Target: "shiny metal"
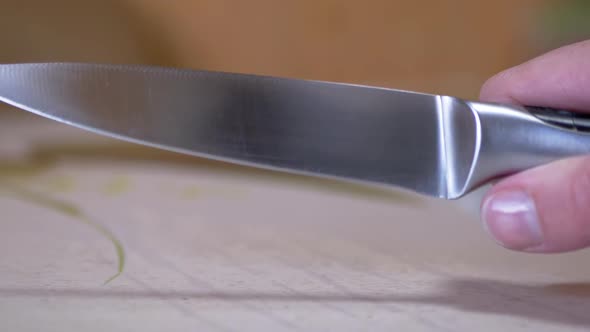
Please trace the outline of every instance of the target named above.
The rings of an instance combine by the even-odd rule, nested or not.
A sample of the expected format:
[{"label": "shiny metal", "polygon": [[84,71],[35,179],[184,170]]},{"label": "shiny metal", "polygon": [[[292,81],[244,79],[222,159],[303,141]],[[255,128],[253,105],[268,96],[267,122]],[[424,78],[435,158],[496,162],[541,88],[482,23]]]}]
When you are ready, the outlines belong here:
[{"label": "shiny metal", "polygon": [[454,196],[460,196],[492,178],[496,178],[545,164],[559,159],[590,154],[590,134],[569,129],[548,123],[533,115],[523,107],[481,103],[477,102],[467,102],[477,116],[480,127],[479,133],[480,139],[479,148],[471,168],[473,169],[471,177],[466,181],[463,192],[456,192]]},{"label": "shiny metal", "polygon": [[36,114],[101,134],[141,144],[183,153],[252,166],[289,172],[401,188],[422,194],[449,199],[458,198],[493,178],[567,156],[590,152],[590,136],[547,125],[521,108],[472,102],[450,97],[365,86],[226,73],[139,66],[63,63],[0,65],[0,100]]}]

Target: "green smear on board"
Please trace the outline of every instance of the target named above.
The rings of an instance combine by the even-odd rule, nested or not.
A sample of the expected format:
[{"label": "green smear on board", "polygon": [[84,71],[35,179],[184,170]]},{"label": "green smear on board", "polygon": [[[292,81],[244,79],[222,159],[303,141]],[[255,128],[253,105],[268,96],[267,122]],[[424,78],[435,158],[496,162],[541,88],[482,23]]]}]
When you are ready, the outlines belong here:
[{"label": "green smear on board", "polygon": [[181,194],[182,198],[187,199],[192,199],[197,198],[200,194],[200,189],[196,186],[189,186],[183,189]]},{"label": "green smear on board", "polygon": [[129,190],[131,186],[131,182],[129,178],[124,176],[119,176],[112,179],[105,185],[104,189],[104,193],[110,196],[114,196],[125,193],[125,192]]},{"label": "green smear on board", "polygon": [[92,220],[82,212],[79,208],[72,204],[52,197],[48,195],[30,191],[23,187],[15,184],[2,181],[1,183],[4,188],[16,195],[20,198],[27,201],[53,210],[67,216],[72,217],[95,229],[112,243],[116,252],[118,260],[118,264],[117,273],[107,279],[104,283],[104,286],[121,275],[125,266],[125,251],[120,241],[116,238],[112,232],[102,225]]},{"label": "green smear on board", "polygon": [[75,182],[73,177],[65,175],[60,175],[47,179],[44,184],[50,189],[55,192],[59,192],[66,193],[73,191],[75,188]]}]

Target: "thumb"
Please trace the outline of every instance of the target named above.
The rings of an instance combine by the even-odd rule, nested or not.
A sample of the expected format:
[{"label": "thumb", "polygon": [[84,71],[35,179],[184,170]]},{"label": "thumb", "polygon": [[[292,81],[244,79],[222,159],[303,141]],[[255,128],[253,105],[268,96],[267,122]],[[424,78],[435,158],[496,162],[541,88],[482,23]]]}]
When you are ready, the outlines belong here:
[{"label": "thumb", "polygon": [[498,243],[510,249],[531,252],[541,252],[545,253],[570,251],[590,246],[590,157],[579,157],[560,161],[515,175],[495,185],[486,196],[482,208],[482,215],[485,227]]},{"label": "thumb", "polygon": [[[482,210],[484,224],[491,234],[501,245],[514,250],[549,253],[570,251],[590,246],[590,156],[562,160],[508,177],[493,187],[484,199]],[[590,40],[560,48],[505,71],[488,80],[482,88],[481,95],[482,100],[544,106],[590,112]]]}]

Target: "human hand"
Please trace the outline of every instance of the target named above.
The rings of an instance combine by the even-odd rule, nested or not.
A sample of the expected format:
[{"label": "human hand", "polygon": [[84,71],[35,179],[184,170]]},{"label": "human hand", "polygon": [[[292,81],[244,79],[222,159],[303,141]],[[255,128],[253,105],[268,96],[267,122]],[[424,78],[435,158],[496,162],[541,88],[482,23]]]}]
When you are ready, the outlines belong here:
[{"label": "human hand", "polygon": [[[590,247],[590,156],[582,156],[563,160],[522,172],[506,178],[494,185],[484,198],[482,206],[482,215],[485,227],[499,244],[509,249],[528,252],[545,253],[565,252]],[[590,112],[590,40],[557,49],[518,66],[507,70],[489,79],[482,88],[480,98],[483,101],[542,106]]]}]

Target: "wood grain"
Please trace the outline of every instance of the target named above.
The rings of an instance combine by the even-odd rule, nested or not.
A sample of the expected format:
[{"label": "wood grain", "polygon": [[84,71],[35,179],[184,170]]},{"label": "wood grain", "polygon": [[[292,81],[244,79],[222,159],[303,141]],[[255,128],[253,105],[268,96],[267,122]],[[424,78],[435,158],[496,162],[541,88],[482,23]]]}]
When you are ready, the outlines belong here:
[{"label": "wood grain", "polygon": [[[116,252],[101,234],[74,219],[4,193],[0,198],[0,330],[5,331],[195,331],[587,331],[590,327],[590,272],[588,251],[548,256],[526,255],[500,249],[483,232],[476,217],[453,202],[423,199],[402,193],[377,191],[261,172],[121,144],[35,117],[5,116],[0,120],[0,174],[73,205],[114,233],[125,247],[127,264],[122,275],[106,286],[101,283],[118,269]],[[125,2],[24,1],[3,1],[0,61],[72,60],[152,63],[372,84],[473,97],[488,76],[533,54],[529,45],[530,22],[541,1],[331,1],[129,0]]]},{"label": "wood grain", "polygon": [[[450,202],[392,195],[365,195],[351,192],[349,188],[315,185],[279,176],[269,176],[241,167],[224,167],[158,154],[156,150],[109,154],[99,146],[107,141],[82,132],[40,119],[36,121],[5,121],[0,124],[0,131],[29,143],[20,156],[13,155],[7,161],[35,171],[21,176],[11,175],[28,187],[70,203],[114,233],[125,247],[127,262],[123,275],[104,286],[103,281],[117,270],[117,257],[111,245],[101,234],[69,217],[5,194],[0,197],[0,331],[62,331],[74,328],[87,331],[174,330],[238,331],[389,331],[393,330],[416,331],[586,331],[590,326],[590,270],[584,262],[590,258],[589,251],[549,256],[523,255],[498,248],[483,232],[476,219]],[[104,191],[105,186],[123,175],[126,179],[126,189],[115,196]],[[67,175],[74,184],[68,191],[55,190],[50,181]],[[187,188],[199,188],[199,195],[187,197],[184,193]],[[76,149],[76,142],[86,142],[86,150]],[[2,140],[0,151],[11,142]]]}]

